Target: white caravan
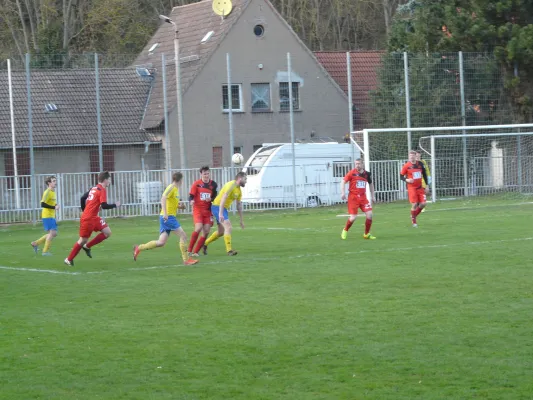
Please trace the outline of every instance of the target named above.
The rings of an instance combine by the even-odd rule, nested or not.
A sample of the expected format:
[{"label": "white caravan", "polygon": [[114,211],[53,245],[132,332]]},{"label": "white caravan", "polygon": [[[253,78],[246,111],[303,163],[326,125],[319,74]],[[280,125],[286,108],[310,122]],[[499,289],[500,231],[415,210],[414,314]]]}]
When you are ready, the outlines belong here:
[{"label": "white caravan", "polygon": [[290,143],[266,143],[253,154],[247,161],[243,169],[248,174],[247,183],[243,191],[243,202],[258,204],[294,204],[296,190],[296,201],[298,205],[311,207],[323,204],[332,204],[340,201],[340,183],[344,176],[353,166],[353,158],[360,158],[360,151],[348,143],[329,142],[325,143],[295,143],[295,162],[296,188],[293,182],[292,155],[292,147]]}]

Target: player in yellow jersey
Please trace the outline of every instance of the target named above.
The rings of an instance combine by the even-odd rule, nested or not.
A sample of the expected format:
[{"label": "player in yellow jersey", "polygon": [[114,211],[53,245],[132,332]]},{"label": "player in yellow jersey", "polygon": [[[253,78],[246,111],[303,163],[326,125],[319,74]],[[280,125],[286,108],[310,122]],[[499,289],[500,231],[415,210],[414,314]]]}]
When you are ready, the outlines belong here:
[{"label": "player in yellow jersey", "polygon": [[[422,188],[425,189],[431,184],[431,176],[429,167],[426,161],[426,160],[421,159],[421,155],[420,151],[416,151],[416,160],[421,162],[423,165],[425,169],[428,180],[427,183],[423,178],[422,183]],[[427,205],[423,208],[421,212],[425,212]]]},{"label": "player in yellow jersey", "polygon": [[49,252],[52,240],[57,236],[57,223],[55,217],[56,212],[59,208],[55,191],[57,184],[57,180],[55,176],[48,176],[45,181],[47,188],[43,193],[41,201],[42,213],[41,214],[44,230],[48,233],[35,241],[31,242],[34,251],[37,255],[39,246],[43,243],[45,243],[42,253],[42,256],[49,256],[53,255]]},{"label": "player in yellow jersey", "polygon": [[242,204],[241,202],[242,196],[241,187],[245,186],[247,178],[246,172],[238,172],[234,180],[229,182],[224,185],[212,203],[211,209],[212,213],[216,220],[218,225],[218,230],[211,235],[206,241],[203,248],[204,254],[207,255],[207,246],[223,235],[227,254],[231,256],[237,255],[237,251],[232,250],[231,234],[232,232],[232,225],[229,219],[228,210],[232,203],[236,201],[237,208],[240,218],[240,225],[243,230],[244,228]]},{"label": "player in yellow jersey", "polygon": [[183,260],[184,265],[193,265],[199,262],[189,257],[187,249],[187,236],[176,217],[178,209],[184,209],[185,205],[180,205],[179,200],[179,186],[181,185],[183,174],[178,171],[172,175],[173,182],[165,190],[161,198],[160,227],[160,235],[158,240],[151,241],[145,244],[137,245],[134,246],[133,255],[134,260],[136,261],[141,251],[165,246],[171,232],[173,232],[180,237],[179,246]]}]

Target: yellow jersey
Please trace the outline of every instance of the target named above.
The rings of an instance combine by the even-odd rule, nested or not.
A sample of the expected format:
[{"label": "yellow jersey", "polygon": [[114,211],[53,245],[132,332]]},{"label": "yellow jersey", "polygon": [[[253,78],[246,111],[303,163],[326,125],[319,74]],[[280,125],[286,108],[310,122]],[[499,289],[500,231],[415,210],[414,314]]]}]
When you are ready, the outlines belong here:
[{"label": "yellow jersey", "polygon": [[[56,192],[50,189],[46,189],[43,193],[41,201],[41,203],[45,203],[51,206],[55,207],[57,203]],[[41,217],[44,218],[55,218],[55,211],[57,210],[53,209],[43,208]]]},{"label": "yellow jersey", "polygon": [[[163,193],[163,196],[166,197],[166,210],[168,216],[176,216],[177,214],[179,202],[179,191],[177,187],[172,184],[170,184]],[[165,214],[162,208],[160,215],[164,215]]]},{"label": "yellow jersey", "polygon": [[222,197],[225,193],[229,193],[228,194],[227,198],[224,204],[224,208],[229,209],[229,208],[234,200],[241,201],[242,195],[241,186],[237,185],[235,180],[227,182],[222,188],[212,203],[213,205],[220,206],[220,204]]},{"label": "yellow jersey", "polygon": [[431,182],[431,176],[429,167],[426,161],[424,160],[420,160],[424,166],[428,180],[428,182],[425,182],[423,179],[422,186],[425,189]]}]

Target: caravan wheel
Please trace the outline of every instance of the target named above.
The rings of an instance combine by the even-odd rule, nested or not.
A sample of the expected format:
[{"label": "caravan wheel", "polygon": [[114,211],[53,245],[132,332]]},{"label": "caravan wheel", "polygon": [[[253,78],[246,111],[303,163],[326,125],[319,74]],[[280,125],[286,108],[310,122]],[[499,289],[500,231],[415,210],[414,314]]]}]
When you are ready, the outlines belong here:
[{"label": "caravan wheel", "polygon": [[317,207],[321,205],[321,202],[318,196],[311,196],[307,198],[306,205],[308,207]]}]

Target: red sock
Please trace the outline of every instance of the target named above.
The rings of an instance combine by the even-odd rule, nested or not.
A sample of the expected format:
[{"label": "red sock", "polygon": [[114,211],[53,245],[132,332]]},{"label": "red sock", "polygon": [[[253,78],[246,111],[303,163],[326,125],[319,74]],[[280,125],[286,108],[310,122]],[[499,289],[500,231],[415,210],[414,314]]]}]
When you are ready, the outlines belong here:
[{"label": "red sock", "polygon": [[415,217],[417,216],[421,213],[422,209],[423,208],[418,207],[415,211]]},{"label": "red sock", "polygon": [[103,241],[107,238],[105,234],[104,233],[100,233],[85,246],[88,248],[90,248],[102,242]]},{"label": "red sock", "polygon": [[76,242],[67,258],[70,261],[72,261],[78,254],[81,251],[82,247],[78,242]]},{"label": "red sock", "polygon": [[194,245],[198,239],[199,233],[200,232],[193,231],[193,234],[192,232],[191,237],[188,248],[188,252],[192,252],[193,250]]},{"label": "red sock", "polygon": [[365,222],[365,235],[369,233],[370,231],[370,230],[372,223],[372,219],[367,218]]},{"label": "red sock", "polygon": [[354,221],[347,220],[344,230],[348,231],[351,227],[353,225]]},{"label": "red sock", "polygon": [[194,253],[199,253],[200,250],[204,244],[207,238],[206,236],[201,236],[198,241],[195,248],[194,249]]},{"label": "red sock", "polygon": [[411,210],[411,215],[412,223],[415,224],[416,224],[416,219],[417,213],[416,215],[416,210]]}]

